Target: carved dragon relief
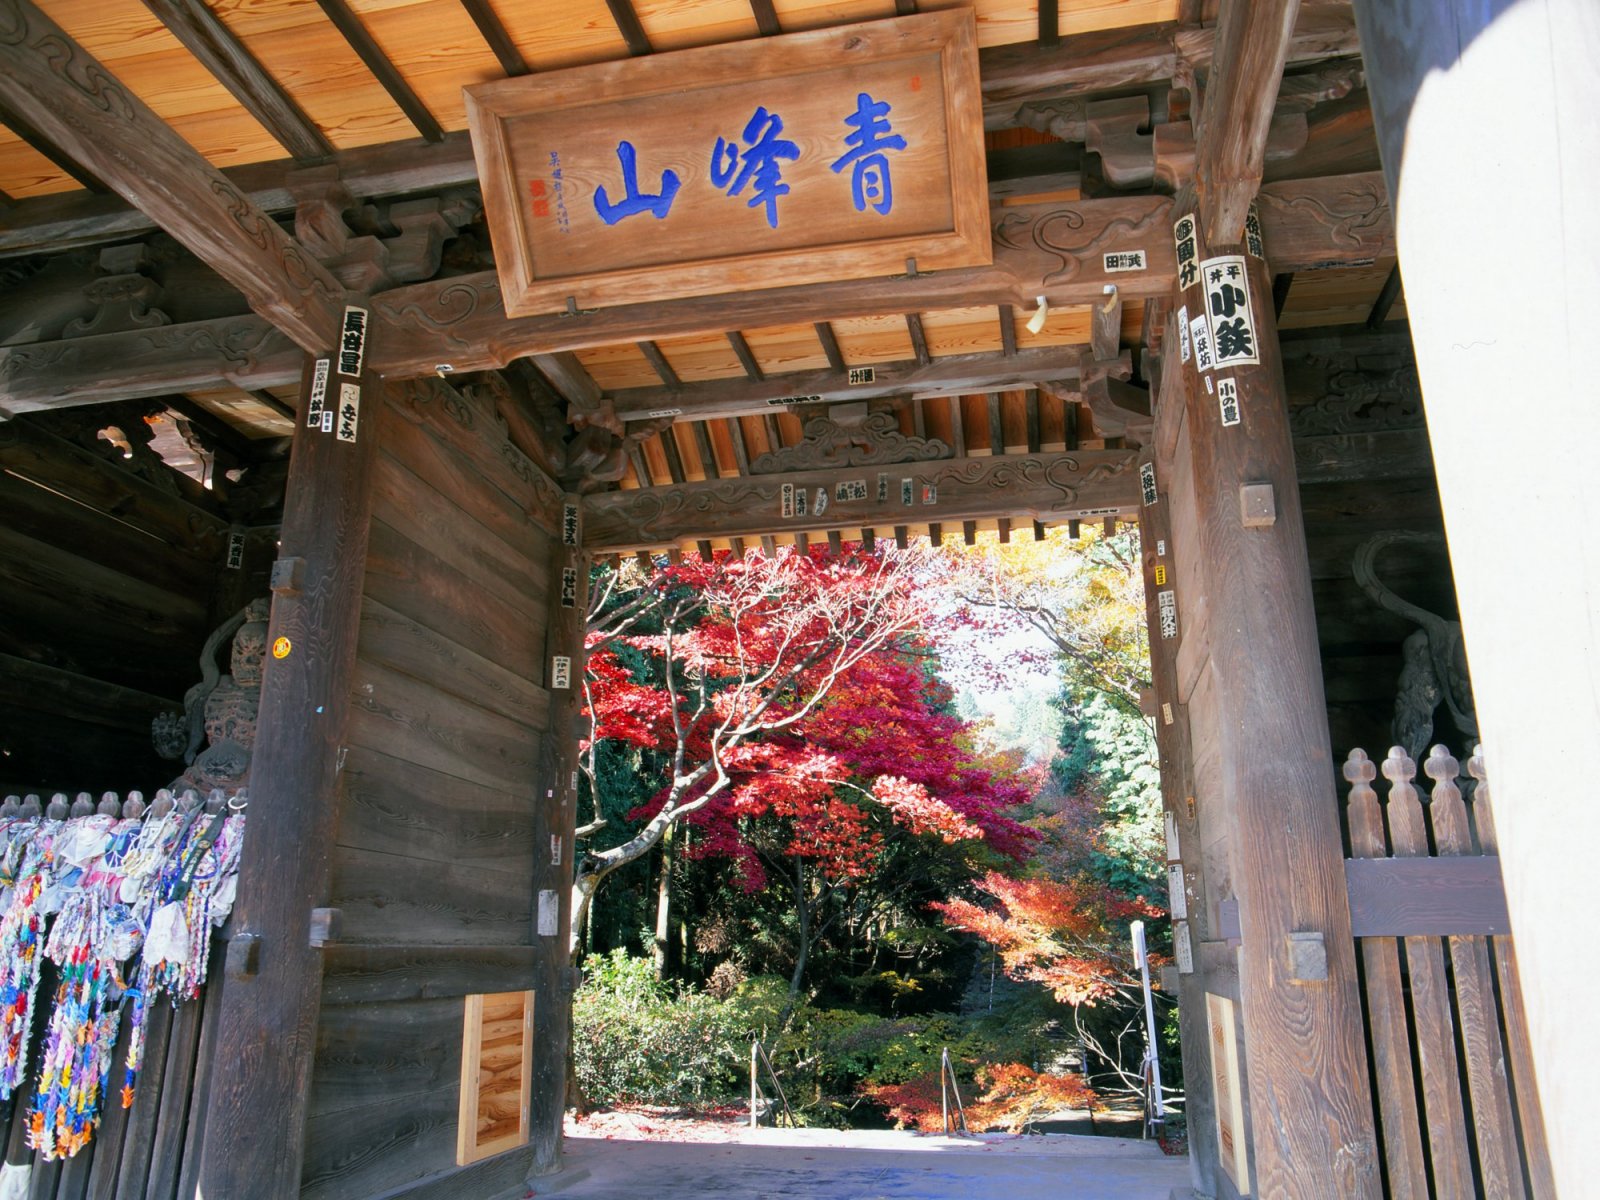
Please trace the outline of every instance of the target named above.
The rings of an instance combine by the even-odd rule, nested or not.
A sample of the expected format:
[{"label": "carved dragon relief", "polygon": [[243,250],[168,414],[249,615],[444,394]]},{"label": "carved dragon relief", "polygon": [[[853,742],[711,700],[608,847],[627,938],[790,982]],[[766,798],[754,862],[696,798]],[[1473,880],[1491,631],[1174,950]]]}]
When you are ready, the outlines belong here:
[{"label": "carved dragon relief", "polygon": [[[1048,286],[1073,279],[1083,270],[1085,263],[1096,264],[1101,250],[1114,245],[1136,245],[1141,235],[1153,236],[1163,228],[1166,215],[1170,212],[1170,201],[1160,199],[1141,218],[1118,217],[1106,222],[1090,222],[1081,211],[1071,207],[1062,207],[1043,212],[1016,211],[1001,218],[993,230],[996,245],[1030,257],[1039,252],[1055,260],[1057,266],[1042,275],[1042,282]],[[1093,235],[1084,240],[1073,240],[1072,234],[1087,228]]]},{"label": "carved dragon relief", "polygon": [[[1363,177],[1363,182],[1347,185],[1334,202],[1306,193],[1286,201],[1269,188],[1262,189],[1257,198],[1265,222],[1272,214],[1295,212],[1304,214],[1327,231],[1327,243],[1334,247],[1358,248],[1374,241],[1374,235],[1388,235],[1392,228],[1392,216],[1380,177]],[[1374,254],[1384,247],[1375,246]]]},{"label": "carved dragon relief", "polygon": [[1420,383],[1415,362],[1397,353],[1387,362],[1351,351],[1312,355],[1286,368],[1298,374],[1302,366],[1312,374],[1311,391],[1316,398],[1308,404],[1290,404],[1289,414],[1292,436],[1299,437],[1422,428],[1425,424]]},{"label": "carved dragon relief", "polygon": [[901,434],[895,413],[886,409],[870,413],[857,423],[836,421],[828,415],[813,417],[804,426],[802,441],[793,446],[762,454],[751,463],[750,472],[759,475],[790,471],[934,460],[949,457],[952,448],[941,440]]}]

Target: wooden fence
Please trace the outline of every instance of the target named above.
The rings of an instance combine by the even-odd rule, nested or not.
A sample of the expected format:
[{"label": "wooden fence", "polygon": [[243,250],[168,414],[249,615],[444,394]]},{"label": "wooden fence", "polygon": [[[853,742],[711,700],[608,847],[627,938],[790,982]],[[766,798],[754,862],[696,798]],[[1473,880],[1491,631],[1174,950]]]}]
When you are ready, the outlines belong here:
[{"label": "wooden fence", "polygon": [[[1436,745],[1422,767],[1431,787],[1426,798],[1416,783],[1418,765],[1396,746],[1379,766],[1360,749],[1351,751],[1342,771],[1350,785],[1348,821],[1352,858],[1345,863],[1353,927],[1360,952],[1366,1018],[1388,1191],[1393,1198],[1526,1197],[1542,1200],[1555,1196],[1532,1066],[1524,1009],[1502,889],[1488,782],[1480,750],[1468,761],[1465,781],[1458,761]],[[1373,784],[1380,770],[1389,793],[1383,802]]]}]

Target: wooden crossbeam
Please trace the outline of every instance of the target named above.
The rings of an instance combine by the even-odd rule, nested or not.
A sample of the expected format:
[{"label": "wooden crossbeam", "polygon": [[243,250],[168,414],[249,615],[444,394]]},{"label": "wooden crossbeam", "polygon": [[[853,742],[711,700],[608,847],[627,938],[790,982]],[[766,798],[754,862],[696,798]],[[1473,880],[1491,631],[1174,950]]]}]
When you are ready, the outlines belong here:
[{"label": "wooden crossbeam", "polygon": [[298,159],[316,159],[333,154],[333,146],[287,92],[270,76],[238,37],[200,0],[144,0],[145,5],[166,27],[292,156]]},{"label": "wooden crossbeam", "polygon": [[601,406],[601,390],[592,376],[575,355],[568,352],[532,355],[533,364],[569,406],[568,419],[597,413]]},{"label": "wooden crossbeam", "polygon": [[1261,184],[1268,135],[1299,8],[1299,0],[1224,0],[1217,29],[1212,66],[1196,136],[1195,188],[1201,220],[1210,245],[1231,246],[1241,242],[1248,209]]},{"label": "wooden crossbeam", "polygon": [[748,379],[759,382],[766,377],[743,333],[736,330],[726,332],[727,339]]},{"label": "wooden crossbeam", "polygon": [[[1139,501],[1136,456],[1132,451],[1110,450],[1059,454],[987,457],[804,472],[594,494],[584,498],[584,548],[600,555],[679,544],[697,538],[755,537],[838,527],[893,527],[897,525],[962,522],[1006,518],[1053,521],[1134,513]],[[823,516],[783,517],[783,487],[806,491],[812,501],[821,488],[828,496]],[[857,480],[866,483],[866,499],[849,499],[840,486]],[[887,481],[887,500],[876,500],[879,475]],[[903,503],[902,480],[911,480],[911,504]]]},{"label": "wooden crossbeam", "polygon": [[345,0],[316,0],[322,10],[395,103],[427,141],[436,142],[444,137],[443,129],[395,65],[383,51],[359,17]]},{"label": "wooden crossbeam", "polygon": [[[993,214],[994,262],[988,266],[934,272],[916,278],[869,279],[612,307],[576,317],[555,314],[509,319],[505,314],[497,276],[489,271],[395,289],[373,299],[380,370],[397,378],[432,373],[436,364],[449,363],[458,371],[481,370],[529,353],[591,347],[629,340],[716,333],[740,326],[753,311],[772,325],[1007,303],[1030,305],[1043,292],[1054,306],[1094,303],[1107,283],[1116,283],[1124,300],[1159,298],[1171,289],[1175,272],[1170,199],[1144,195],[998,208]],[[1394,253],[1393,229],[1381,174],[1371,173],[1269,184],[1261,190],[1260,207],[1267,252],[1279,270],[1369,262]],[[1105,272],[1102,254],[1142,249],[1151,265],[1143,272]]]},{"label": "wooden crossbeam", "polygon": [[813,325],[831,368],[838,373],[846,370],[846,366],[839,343],[830,323],[823,321]]},{"label": "wooden crossbeam", "polygon": [[917,362],[924,366],[931,364],[932,358],[928,345],[924,328],[920,315],[916,313],[907,313],[904,318]]},{"label": "wooden crossbeam", "polygon": [[305,353],[261,316],[242,316],[45,343],[0,347],[0,415],[204,390],[225,382],[247,390],[287,386],[298,382]]},{"label": "wooden crossbeam", "polygon": [[622,389],[608,396],[619,418],[625,421],[672,415],[691,421],[765,412],[785,404],[864,399],[893,395],[925,396],[954,394],[991,387],[1006,389],[1044,380],[1074,379],[1080,374],[1081,346],[1028,348],[1009,358],[999,354],[968,354],[930,359],[926,366],[915,360],[874,364],[872,381],[852,384],[848,371],[821,370],[766,376],[760,379],[735,378],[665,387]]},{"label": "wooden crossbeam", "polygon": [[252,307],[308,350],[321,351],[335,344],[345,296],[338,282],[131,92],[28,0],[0,0],[0,101],[33,114],[45,134],[134,204],[143,208],[172,235],[244,294]]},{"label": "wooden crossbeam", "polygon": [[757,25],[758,31],[762,36],[774,36],[782,33],[781,25],[772,0],[750,0],[750,6]]},{"label": "wooden crossbeam", "polygon": [[[1025,124],[1016,115],[1024,105],[1052,99],[1110,93],[1171,80],[1181,63],[1202,67],[1210,66],[1215,52],[1218,29],[1168,23],[1101,30],[1063,37],[1054,47],[1028,42],[989,47],[980,52],[980,72],[986,130]],[[1299,64],[1355,55],[1361,51],[1354,20],[1348,8],[1317,6],[1305,9],[1287,46],[1287,62]]]}]

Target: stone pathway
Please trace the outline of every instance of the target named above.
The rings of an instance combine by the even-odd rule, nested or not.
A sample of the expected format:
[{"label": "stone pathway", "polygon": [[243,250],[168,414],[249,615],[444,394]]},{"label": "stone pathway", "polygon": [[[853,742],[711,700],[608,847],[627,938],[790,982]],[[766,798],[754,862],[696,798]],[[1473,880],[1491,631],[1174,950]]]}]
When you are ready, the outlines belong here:
[{"label": "stone pathway", "polygon": [[744,1133],[736,1142],[690,1143],[568,1136],[562,1173],[531,1182],[530,1196],[578,1200],[989,1200],[1168,1200],[1175,1190],[1187,1197],[1188,1160],[1165,1157],[1153,1143],[1099,1137],[986,1135],[957,1139],[901,1132],[761,1129]]}]

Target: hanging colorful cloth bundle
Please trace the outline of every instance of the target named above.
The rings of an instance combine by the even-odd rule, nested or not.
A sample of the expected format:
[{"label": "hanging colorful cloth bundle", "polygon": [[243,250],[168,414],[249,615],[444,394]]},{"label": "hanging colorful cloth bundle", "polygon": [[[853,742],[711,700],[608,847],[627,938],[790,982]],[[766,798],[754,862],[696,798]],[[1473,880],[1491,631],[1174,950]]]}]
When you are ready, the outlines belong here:
[{"label": "hanging colorful cloth bundle", "polygon": [[0,1100],[8,1099],[25,1078],[34,1002],[39,980],[39,954],[47,915],[40,904],[49,887],[54,863],[54,840],[62,822],[43,820],[13,823],[33,826],[32,836],[23,843],[5,913],[0,919]]}]

